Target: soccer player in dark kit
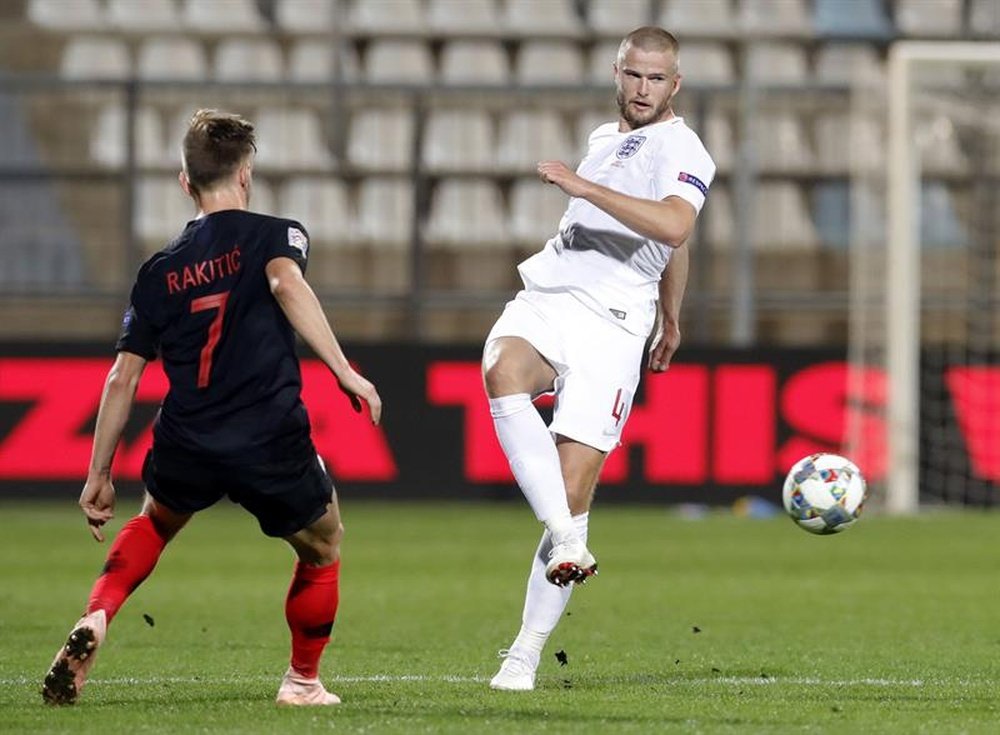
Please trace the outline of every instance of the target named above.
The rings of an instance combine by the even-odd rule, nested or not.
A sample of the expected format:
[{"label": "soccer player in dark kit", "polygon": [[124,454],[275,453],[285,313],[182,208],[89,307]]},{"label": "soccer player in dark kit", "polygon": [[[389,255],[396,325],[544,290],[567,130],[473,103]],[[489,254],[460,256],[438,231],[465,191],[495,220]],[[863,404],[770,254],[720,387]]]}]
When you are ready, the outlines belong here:
[{"label": "soccer player in dark kit", "polygon": [[305,229],[298,222],[249,212],[255,140],[253,125],[236,115],[201,109],[193,116],[184,139],[180,185],[197,205],[198,215],[174,241],[140,268],[100,404],[88,476],[79,501],[94,538],[103,542],[102,526],[112,518],[115,500],[110,467],[146,363],[160,355],[170,385],[154,426],[154,440],[142,472],[147,491],[141,513],[126,523],[111,546],[104,569],[94,585],[83,617],[75,624],[45,678],[42,693],[47,703],[75,703],[112,619],[128,597],[151,573],[162,551],[193,514],[227,496],[255,515],[264,534],[285,539],[299,556],[284,606],[292,642],[291,663],[277,691],[278,705],[332,705],[340,702],[318,679],[319,662],[334,623],[339,597],[340,542],[343,532],[334,486],[313,446],[307,413],[300,397],[301,381],[294,340],[297,332],[329,369],[357,412],[367,403],[373,423],[380,420],[381,401],[375,387],[349,365],[312,289],[303,278],[310,244]]}]

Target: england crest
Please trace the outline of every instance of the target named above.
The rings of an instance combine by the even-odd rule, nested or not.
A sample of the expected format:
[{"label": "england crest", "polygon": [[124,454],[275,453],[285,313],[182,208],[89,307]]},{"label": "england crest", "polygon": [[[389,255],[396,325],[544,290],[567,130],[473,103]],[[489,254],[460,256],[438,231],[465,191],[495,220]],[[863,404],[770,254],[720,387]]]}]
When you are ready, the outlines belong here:
[{"label": "england crest", "polygon": [[646,140],[646,137],[641,135],[630,135],[623,141],[617,150],[616,155],[618,159],[626,159],[632,157],[639,149]]}]

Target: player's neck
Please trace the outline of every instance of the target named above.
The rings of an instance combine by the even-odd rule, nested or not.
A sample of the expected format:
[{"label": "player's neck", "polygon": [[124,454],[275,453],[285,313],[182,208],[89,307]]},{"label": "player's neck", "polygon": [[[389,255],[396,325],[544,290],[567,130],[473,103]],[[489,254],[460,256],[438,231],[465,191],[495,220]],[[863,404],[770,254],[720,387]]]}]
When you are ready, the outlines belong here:
[{"label": "player's neck", "polygon": [[227,187],[201,193],[197,201],[199,209],[199,217],[227,210],[248,210],[248,197],[244,189],[237,187]]},{"label": "player's neck", "polygon": [[674,119],[676,116],[672,109],[673,108],[668,108],[660,118],[636,127],[632,127],[626,119],[622,117],[619,118],[619,132],[623,133],[628,132],[632,132],[639,129]]}]

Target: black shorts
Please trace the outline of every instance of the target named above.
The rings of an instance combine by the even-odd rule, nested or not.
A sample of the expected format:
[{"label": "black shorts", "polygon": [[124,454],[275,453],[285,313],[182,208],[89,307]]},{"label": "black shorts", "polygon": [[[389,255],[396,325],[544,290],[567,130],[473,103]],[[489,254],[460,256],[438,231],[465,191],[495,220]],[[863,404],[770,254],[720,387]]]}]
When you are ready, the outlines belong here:
[{"label": "black shorts", "polygon": [[258,464],[213,461],[179,450],[153,447],[147,454],[141,475],[148,491],[155,500],[176,513],[189,514],[208,508],[224,496],[241,505],[256,517],[263,533],[273,537],[285,537],[306,528],[323,515],[334,494],[333,482],[311,444],[289,458]]}]

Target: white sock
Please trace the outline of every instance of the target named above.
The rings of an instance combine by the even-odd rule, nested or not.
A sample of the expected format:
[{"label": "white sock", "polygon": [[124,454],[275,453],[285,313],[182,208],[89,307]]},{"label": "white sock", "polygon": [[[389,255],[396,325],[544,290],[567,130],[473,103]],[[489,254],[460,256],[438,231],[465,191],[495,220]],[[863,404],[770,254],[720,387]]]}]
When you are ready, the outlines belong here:
[{"label": "white sock", "polygon": [[[528,581],[522,618],[522,626],[511,648],[535,655],[540,654],[549,636],[558,624],[568,604],[572,591],[572,585],[565,587],[559,587],[548,582],[545,576],[545,569],[552,546],[550,533],[545,531],[534,556]],[[589,512],[572,517],[576,532],[585,545],[588,537]]]},{"label": "white sock", "polygon": [[489,399],[489,403],[498,439],[517,482],[537,518],[544,523],[556,539],[564,539],[573,529],[558,453],[552,437],[542,418],[532,403],[527,392]]}]

